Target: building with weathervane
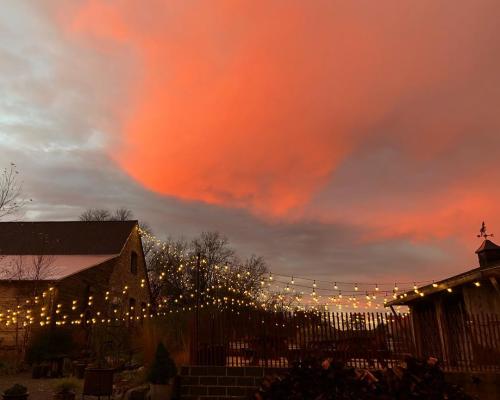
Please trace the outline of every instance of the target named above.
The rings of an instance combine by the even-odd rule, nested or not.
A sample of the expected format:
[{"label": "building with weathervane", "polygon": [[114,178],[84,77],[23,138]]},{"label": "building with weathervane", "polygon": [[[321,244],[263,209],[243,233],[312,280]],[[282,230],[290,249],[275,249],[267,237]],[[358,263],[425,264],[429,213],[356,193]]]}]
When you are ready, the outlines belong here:
[{"label": "building with weathervane", "polygon": [[398,295],[397,298],[386,305],[391,308],[400,305],[409,306],[417,350],[420,355],[433,355],[460,363],[461,354],[466,354],[468,359],[486,358],[500,365],[500,354],[493,354],[491,350],[500,339],[500,247],[490,240],[483,222],[480,236],[484,240],[476,251],[479,266],[464,272]]}]

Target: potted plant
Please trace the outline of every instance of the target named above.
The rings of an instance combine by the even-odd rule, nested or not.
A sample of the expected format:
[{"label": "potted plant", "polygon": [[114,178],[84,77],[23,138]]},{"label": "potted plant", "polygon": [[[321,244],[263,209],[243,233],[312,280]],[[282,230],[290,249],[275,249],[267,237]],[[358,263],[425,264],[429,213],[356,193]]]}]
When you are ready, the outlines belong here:
[{"label": "potted plant", "polygon": [[150,384],[150,391],[149,393],[151,400],[167,400],[171,399],[173,390],[173,380],[177,374],[177,368],[168,351],[162,343],[160,342],[157,347],[154,360],[149,370],[148,377]]},{"label": "potted plant", "polygon": [[29,396],[28,390],[25,386],[18,384],[14,384],[13,386],[3,392],[3,400],[27,400]]},{"label": "potted plant", "polygon": [[63,380],[55,386],[54,400],[74,400],[76,396],[76,391],[79,386],[77,382],[73,379],[66,379]]}]

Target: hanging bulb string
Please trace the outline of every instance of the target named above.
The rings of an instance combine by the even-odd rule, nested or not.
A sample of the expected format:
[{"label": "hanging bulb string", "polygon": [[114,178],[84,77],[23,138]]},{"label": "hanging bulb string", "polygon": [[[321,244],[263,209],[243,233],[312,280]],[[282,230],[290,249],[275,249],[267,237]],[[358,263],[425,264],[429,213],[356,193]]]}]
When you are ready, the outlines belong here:
[{"label": "hanging bulb string", "polygon": [[[351,281],[353,282],[344,281],[322,280],[303,276],[291,275],[269,271],[268,274],[268,278],[271,282],[276,279],[276,277],[289,279],[290,283],[296,284],[295,280],[300,280],[312,282],[315,284],[321,283],[331,285],[335,282],[335,285],[349,285],[369,286],[378,287],[380,291],[382,286],[392,287],[394,282],[384,282],[378,281],[374,282],[358,281]],[[154,243],[156,247],[164,250],[172,248],[168,244],[141,229],[139,229],[142,238],[143,238]],[[427,280],[417,281],[413,280],[411,281],[405,281],[397,282],[402,285],[427,284],[432,283],[432,280]],[[192,264],[196,260],[192,254],[182,252],[180,255],[182,260],[185,254],[187,263],[191,262]],[[204,267],[202,262],[201,268]],[[239,268],[243,266],[235,266]],[[224,272],[224,268],[220,269]],[[173,254],[178,256],[178,253]]]},{"label": "hanging bulb string", "polygon": [[[357,285],[362,286],[374,286],[372,287],[389,286],[393,288],[394,282],[384,282],[378,281],[374,282],[352,281],[349,282],[345,281],[321,280],[307,277],[277,273],[273,271],[272,274],[275,277],[287,278],[291,278],[296,281],[297,280],[301,280],[332,285],[349,285],[353,286],[357,284]],[[413,285],[416,283],[421,284],[432,283],[432,280],[427,280],[417,281],[413,280],[408,282],[402,281],[398,281],[398,284],[409,285]]]}]

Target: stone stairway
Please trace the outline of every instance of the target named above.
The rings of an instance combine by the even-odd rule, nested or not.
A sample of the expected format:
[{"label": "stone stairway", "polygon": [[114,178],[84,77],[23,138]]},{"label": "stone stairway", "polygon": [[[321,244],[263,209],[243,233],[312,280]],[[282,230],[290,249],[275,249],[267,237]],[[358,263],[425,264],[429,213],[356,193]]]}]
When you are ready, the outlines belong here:
[{"label": "stone stairway", "polygon": [[181,368],[180,388],[182,400],[242,400],[251,398],[260,385],[264,376],[277,372],[275,368],[251,367],[232,367],[210,366],[186,366]]}]

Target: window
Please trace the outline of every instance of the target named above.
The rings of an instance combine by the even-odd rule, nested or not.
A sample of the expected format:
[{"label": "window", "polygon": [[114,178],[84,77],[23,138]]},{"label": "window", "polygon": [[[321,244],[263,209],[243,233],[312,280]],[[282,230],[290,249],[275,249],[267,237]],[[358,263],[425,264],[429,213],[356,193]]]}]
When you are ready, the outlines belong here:
[{"label": "window", "polygon": [[135,310],[136,302],[137,301],[133,298],[130,298],[129,301],[129,311],[132,312]]},{"label": "window", "polygon": [[131,255],[131,265],[130,263],[131,272],[132,274],[137,275],[138,268],[137,263],[138,265],[138,257],[136,252],[132,252]]}]

